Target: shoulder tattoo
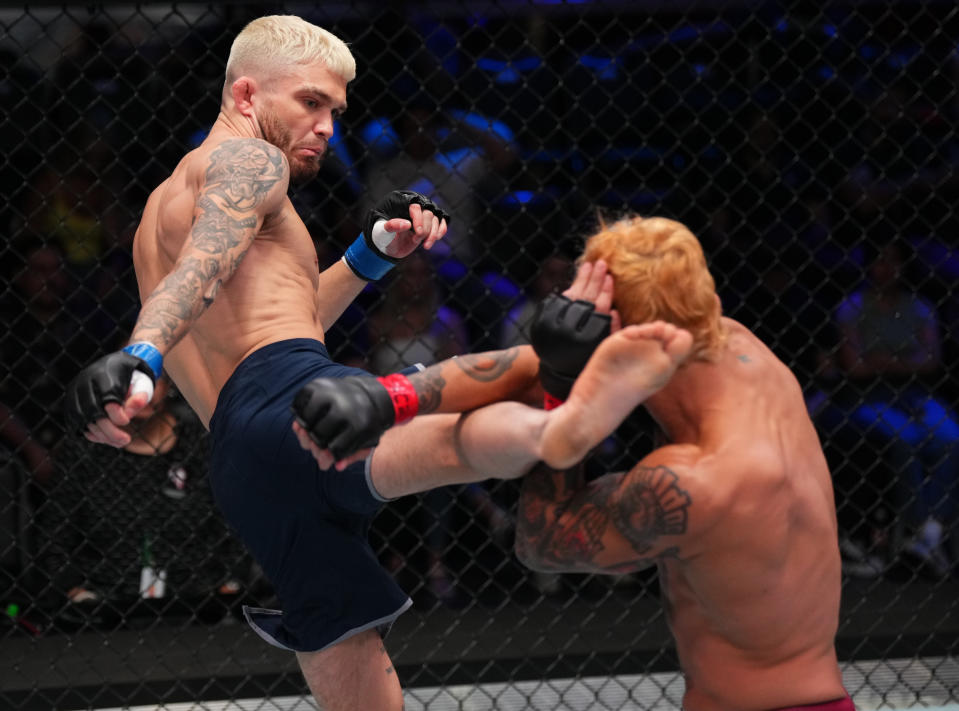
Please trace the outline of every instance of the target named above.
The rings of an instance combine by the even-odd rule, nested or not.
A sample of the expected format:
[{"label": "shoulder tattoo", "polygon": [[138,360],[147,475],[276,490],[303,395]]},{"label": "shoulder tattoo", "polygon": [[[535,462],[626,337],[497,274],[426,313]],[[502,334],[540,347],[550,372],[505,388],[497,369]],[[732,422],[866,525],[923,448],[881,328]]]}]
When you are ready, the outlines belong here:
[{"label": "shoulder tattoo", "polygon": [[211,188],[210,192],[221,197],[229,208],[242,211],[250,210],[262,202],[275,184],[287,176],[288,168],[280,150],[260,140],[248,139],[232,139],[222,142],[212,153],[206,175],[207,185]]},{"label": "shoulder tattoo", "polygon": [[[643,556],[655,546],[658,538],[664,535],[680,535],[686,532],[688,525],[688,514],[692,499],[688,492],[680,488],[677,474],[666,466],[646,467],[639,466],[625,480],[625,484],[619,493],[620,505],[613,508],[613,524],[630,543],[638,555]],[[676,548],[665,551],[663,555],[676,554]]]}]

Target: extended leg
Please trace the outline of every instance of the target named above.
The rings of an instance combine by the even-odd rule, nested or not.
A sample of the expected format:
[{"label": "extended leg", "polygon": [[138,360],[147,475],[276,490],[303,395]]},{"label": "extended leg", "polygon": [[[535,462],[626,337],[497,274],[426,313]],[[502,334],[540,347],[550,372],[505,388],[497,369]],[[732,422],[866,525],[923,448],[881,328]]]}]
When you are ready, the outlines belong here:
[{"label": "extended leg", "polygon": [[589,450],[609,435],[636,406],[664,385],[688,354],[692,341],[689,333],[662,322],[628,327],[605,339],[576,382],[567,403],[549,413],[514,402],[495,403],[458,417],[445,415],[418,417],[408,424],[386,431],[372,459],[372,483],[381,496],[392,498],[448,484],[463,483],[490,478],[516,478],[526,473],[540,459],[555,468],[565,468],[585,457]]}]

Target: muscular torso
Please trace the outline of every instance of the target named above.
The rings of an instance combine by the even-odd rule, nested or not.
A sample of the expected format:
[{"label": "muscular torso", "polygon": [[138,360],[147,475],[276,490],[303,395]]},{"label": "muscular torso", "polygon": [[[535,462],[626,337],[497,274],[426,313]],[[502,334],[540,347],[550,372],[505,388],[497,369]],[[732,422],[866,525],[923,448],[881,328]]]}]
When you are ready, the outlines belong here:
[{"label": "muscular torso", "polygon": [[[675,558],[667,557],[659,563],[668,612],[687,686],[684,708],[696,711],[719,709],[757,710],[825,701],[845,695],[833,647],[839,611],[840,563],[831,479],[818,437],[808,417],[800,389],[793,375],[765,346],[739,325],[730,321],[731,334],[725,355],[718,365],[721,375],[703,396],[705,415],[692,454],[693,485],[707,494],[699,502],[709,507],[714,523]],[[689,517],[697,516],[695,492]]]},{"label": "muscular torso", "polygon": [[[165,356],[164,367],[207,427],[221,389],[238,364],[248,355],[266,344],[289,338],[324,338],[318,314],[318,270],[316,252],[307,229],[287,197],[278,210],[267,215],[249,250],[231,278],[221,285],[212,302],[187,333]],[[170,273],[189,234],[210,156],[219,143],[208,141],[183,158],[170,177],[154,190],[146,205],[134,242],[134,260],[141,299],[145,301],[164,277]]]}]

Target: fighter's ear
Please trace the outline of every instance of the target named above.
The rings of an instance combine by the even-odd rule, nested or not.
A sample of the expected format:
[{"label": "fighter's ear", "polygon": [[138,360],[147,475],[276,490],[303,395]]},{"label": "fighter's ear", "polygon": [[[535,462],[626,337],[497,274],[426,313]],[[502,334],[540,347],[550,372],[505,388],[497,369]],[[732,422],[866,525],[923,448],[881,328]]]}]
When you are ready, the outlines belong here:
[{"label": "fighter's ear", "polygon": [[232,97],[235,105],[238,111],[245,116],[253,116],[253,105],[252,100],[257,88],[256,82],[253,78],[244,75],[238,78],[232,83],[231,88]]}]

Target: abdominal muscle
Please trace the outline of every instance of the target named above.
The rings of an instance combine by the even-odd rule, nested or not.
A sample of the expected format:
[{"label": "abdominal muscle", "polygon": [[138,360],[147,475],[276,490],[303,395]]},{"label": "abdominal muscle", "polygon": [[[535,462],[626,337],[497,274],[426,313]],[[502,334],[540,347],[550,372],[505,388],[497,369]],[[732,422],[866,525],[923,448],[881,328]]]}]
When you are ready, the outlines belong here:
[{"label": "abdominal muscle", "polygon": [[[317,291],[318,277],[315,248],[305,227],[288,201],[279,214],[267,220],[234,274],[216,293],[212,303],[174,347],[164,356],[164,366],[179,390],[207,428],[212,417],[220,391],[240,362],[253,352],[271,343],[292,338],[313,338],[323,341],[324,333],[318,319]],[[162,244],[163,238],[154,227],[157,219],[151,220],[151,206],[148,201],[134,247],[134,259],[141,298],[146,299],[172,268],[179,246]]]},{"label": "abdominal muscle", "polygon": [[[236,283],[239,271],[228,286],[222,289],[214,304],[198,319],[194,326],[166,357],[165,364],[175,384],[207,428],[221,389],[239,364],[253,352],[271,343],[292,338],[313,338],[322,341],[324,333],[314,316],[316,310],[309,306],[314,298],[312,294],[293,288],[291,284],[276,284],[267,292],[269,296],[257,297],[258,289],[244,294],[242,285]],[[253,260],[247,259],[244,268]]]}]

